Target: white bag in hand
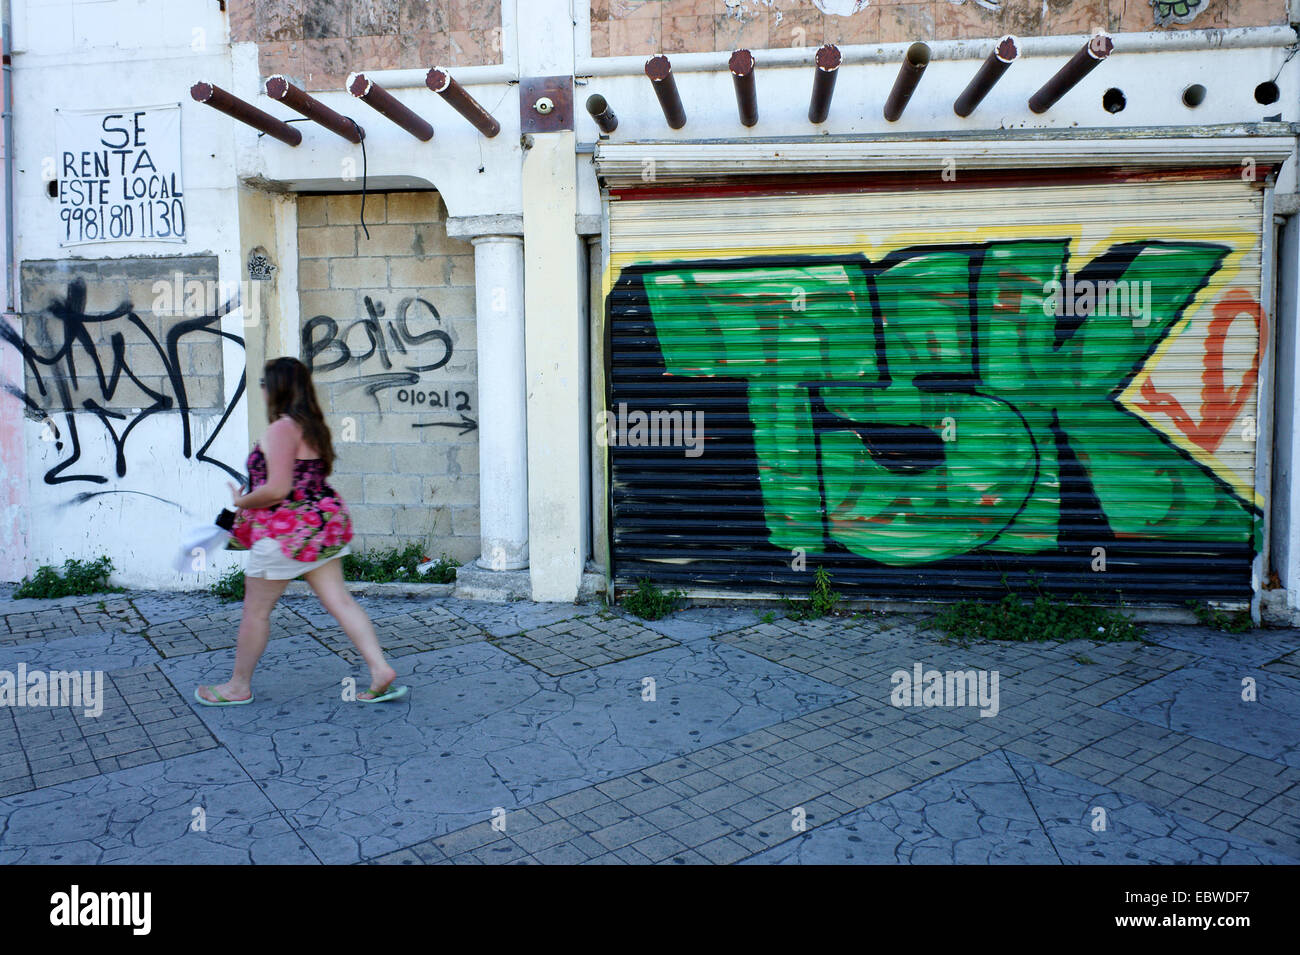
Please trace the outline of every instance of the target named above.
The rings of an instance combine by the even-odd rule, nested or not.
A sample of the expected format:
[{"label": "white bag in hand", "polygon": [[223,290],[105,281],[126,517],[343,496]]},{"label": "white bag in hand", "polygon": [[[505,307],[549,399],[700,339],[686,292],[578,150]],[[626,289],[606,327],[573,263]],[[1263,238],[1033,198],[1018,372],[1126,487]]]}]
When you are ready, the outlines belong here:
[{"label": "white bag in hand", "polygon": [[[182,535],[180,548],[173,565],[178,573],[198,572],[199,568],[194,567],[196,559],[206,560],[206,555],[215,549],[224,548],[226,541],[232,536],[227,528],[215,522],[193,527]],[[218,521],[228,525],[233,518],[233,512],[223,511]],[[227,514],[231,515],[228,521],[224,519]]]}]

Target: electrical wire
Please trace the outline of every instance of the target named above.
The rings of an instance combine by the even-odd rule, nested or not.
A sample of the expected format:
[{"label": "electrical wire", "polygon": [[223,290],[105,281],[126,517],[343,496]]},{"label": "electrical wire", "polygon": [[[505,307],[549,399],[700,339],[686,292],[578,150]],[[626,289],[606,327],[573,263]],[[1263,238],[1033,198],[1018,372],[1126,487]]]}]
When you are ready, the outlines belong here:
[{"label": "electrical wire", "polygon": [[1275,83],[1288,62],[1300,51],[1300,44],[1294,44],[1289,49],[1287,54],[1277,72],[1271,81]]},{"label": "electrical wire", "polygon": [[360,223],[368,242],[371,239],[364,219],[365,205],[367,193],[368,175],[368,167],[364,133],[355,120],[348,117],[358,134],[363,157],[363,175],[361,196]]}]

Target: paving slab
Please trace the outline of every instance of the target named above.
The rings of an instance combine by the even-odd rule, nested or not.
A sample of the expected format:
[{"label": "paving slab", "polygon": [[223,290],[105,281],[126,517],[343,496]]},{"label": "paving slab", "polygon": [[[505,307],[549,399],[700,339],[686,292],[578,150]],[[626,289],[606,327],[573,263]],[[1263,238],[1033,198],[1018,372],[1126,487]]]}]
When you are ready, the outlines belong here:
[{"label": "paving slab", "polygon": [[0,863],[37,864],[311,864],[319,861],[228,752],[213,750],[43,788],[38,791],[0,798]]},{"label": "paving slab", "polygon": [[1299,859],[1251,841],[1225,833],[1178,813],[1159,808],[1057,769],[1008,753],[1007,757],[1062,861],[1071,864],[1298,864]]},{"label": "paving slab", "polygon": [[534,627],[517,634],[490,638],[496,646],[515,657],[552,675],[559,675],[644,655],[678,645],[676,641],[651,628],[642,625],[642,621],[599,611],[596,615],[585,615]]},{"label": "paving slab", "polygon": [[493,637],[505,637],[576,618],[598,618],[601,606],[558,603],[535,603],[528,601],[501,603],[468,600],[457,598],[447,598],[442,604],[447,610],[480,627]]},{"label": "paving slab", "polygon": [[[361,594],[353,594],[354,599],[374,622],[409,614],[413,612],[434,609],[442,606],[443,601],[425,597],[405,596],[398,597]],[[324,629],[337,627],[337,623],[314,595],[303,596],[285,595],[277,605],[293,611],[313,628]]]},{"label": "paving slab", "polygon": [[[313,596],[282,598],[249,707],[203,708],[192,702],[194,685],[228,677],[242,607],[201,592],[100,594],[54,601],[11,601],[0,585],[0,668],[89,669],[105,672],[105,713],[93,720],[60,707],[0,708],[0,861],[309,861],[405,864],[715,864],[742,861],[878,861],[1257,863],[1300,860],[1300,727],[1300,630],[1222,634],[1197,626],[1153,626],[1150,642],[1023,643],[942,641],[929,616],[866,612],[807,621],[738,607],[691,608],[651,622],[600,604],[482,603],[450,596],[359,596],[411,696],[402,702],[371,706],[343,700],[344,680],[366,681],[354,647]],[[919,663],[926,669],[1000,671],[999,713],[988,719],[971,707],[894,707],[892,674]],[[201,803],[224,827],[196,856],[188,819],[198,792],[238,797]],[[1259,702],[1240,701],[1242,676],[1257,680]],[[790,827],[793,809],[803,811],[810,829],[801,836]],[[1106,810],[1108,829],[1091,830],[1092,810]]]},{"label": "paving slab", "polygon": [[1300,650],[1283,656],[1272,662],[1265,664],[1263,668],[1277,674],[1295,679],[1300,679]]},{"label": "paving slab", "polygon": [[758,611],[748,608],[701,608],[685,608],[659,620],[638,620],[642,625],[678,642],[686,642],[711,638],[723,633],[742,629],[752,625],[767,611]]},{"label": "paving slab", "polygon": [[744,861],[748,864],[1057,864],[1061,862],[1005,754],[990,753],[916,786],[865,807],[834,822],[814,828]]},{"label": "paving slab", "polygon": [[120,632],[107,633],[41,640],[33,640],[0,648],[0,668],[12,670],[21,662],[30,670],[36,668],[47,670],[115,671],[135,668],[160,661],[162,657],[148,640],[136,633]]},{"label": "paving slab", "polygon": [[1300,648],[1300,630],[1251,630],[1241,633],[1230,633],[1197,626],[1166,626],[1150,626],[1144,638],[1148,642],[1229,662],[1257,666],[1277,659]]},{"label": "paving slab", "polygon": [[[377,637],[387,657],[398,658],[434,649],[487,640],[488,635],[484,630],[436,604],[408,602],[409,606],[390,600],[389,604],[403,612],[372,612],[371,617]],[[363,663],[362,657],[345,633],[328,615],[322,612],[307,615],[308,628],[305,632],[314,635],[322,644],[348,662],[358,666]]]},{"label": "paving slab", "polygon": [[[508,812],[847,699],[845,692],[727,647],[671,648],[631,660],[552,678],[488,644],[469,644],[397,659],[401,682],[413,687],[406,701],[390,706],[341,702],[339,680],[356,671],[308,637],[287,637],[270,648],[257,674],[255,706],[202,710],[203,720],[324,862],[352,862],[388,853],[490,816],[496,806]],[[229,653],[216,653],[172,659],[162,665],[175,686],[189,687],[228,667]],[[656,701],[642,700],[645,677],[656,680]]]},{"label": "paving slab", "polygon": [[[216,748],[218,744],[189,705],[154,665],[99,674],[97,701],[85,698],[71,706],[0,707],[0,734],[12,737],[9,746],[0,746],[0,795],[10,795],[134,766],[158,762],[172,756]],[[97,703],[99,712],[86,705]]]},{"label": "paving slab", "polygon": [[[1295,858],[1083,780],[1070,774],[1000,750],[793,838],[744,861],[750,864],[1296,864]],[[1093,829],[1099,819],[1105,828]]]},{"label": "paving slab", "polygon": [[[1105,709],[1295,767],[1300,767],[1300,681],[1246,664],[1208,657],[1135,689],[1103,705]],[[1243,679],[1252,678],[1256,685],[1256,700],[1243,701]]]}]

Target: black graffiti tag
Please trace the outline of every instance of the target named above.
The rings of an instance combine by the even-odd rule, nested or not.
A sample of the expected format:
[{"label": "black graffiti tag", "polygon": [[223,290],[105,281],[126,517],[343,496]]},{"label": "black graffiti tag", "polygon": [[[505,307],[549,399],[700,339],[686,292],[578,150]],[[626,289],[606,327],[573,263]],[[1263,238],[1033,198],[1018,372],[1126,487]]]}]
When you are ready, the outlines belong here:
[{"label": "black graffiti tag", "polygon": [[[351,364],[358,366],[376,356],[386,372],[395,367],[386,342],[391,341],[393,349],[402,355],[408,355],[408,349],[433,341],[441,343],[444,352],[438,360],[430,364],[404,365],[404,371],[414,373],[437,370],[449,362],[454,351],[450,336],[439,327],[419,333],[413,331],[410,323],[422,311],[440,325],[441,318],[436,308],[427,300],[416,297],[403,298],[398,305],[395,318],[382,323],[386,308],[367,295],[364,299],[367,317],[353,321],[343,334],[339,336],[339,323],[328,315],[316,315],[302,329],[302,347],[307,365],[313,373],[327,373]],[[365,333],[369,346],[365,352],[355,351],[347,344],[353,332],[359,326]],[[331,351],[334,355],[318,363],[317,358]]]},{"label": "black graffiti tag", "polygon": [[[243,374],[212,435],[194,452],[189,400],[177,348],[186,336],[211,335],[244,346],[243,337],[221,330],[221,317],[238,306],[238,300],[226,302],[212,314],[178,321],[170,327],[162,342],[126,301],[109,312],[93,315],[86,313],[86,283],[81,277],[71,280],[65,298],[51,300],[46,310],[50,318],[40,331],[40,343],[29,341],[0,321],[0,340],[17,349],[30,373],[35,393],[43,400],[55,395],[54,414],[61,414],[69,448],[68,455],[45,473],[44,480],[48,485],[79,481],[102,484],[110,481],[107,475],[92,473],[64,474],[82,456],[75,412],[91,412],[107,430],[116,450],[116,477],[126,476],[126,444],[132,430],[151,415],[172,410],[180,411],[183,456],[216,466],[237,480],[244,480],[240,471],[207,454],[242,397],[246,383]],[[128,359],[124,327],[142,334],[162,361],[166,382],[161,391],[147,386],[134,372]],[[111,403],[124,376],[152,400],[150,405],[128,415],[104,406]],[[15,384],[5,383],[5,390],[23,403],[27,416],[42,421],[49,413],[43,403]],[[85,398],[78,405],[73,393],[83,379],[92,380],[98,387],[98,398]],[[56,450],[64,451],[63,436],[55,433]],[[105,334],[109,342],[106,347],[95,342]]]}]

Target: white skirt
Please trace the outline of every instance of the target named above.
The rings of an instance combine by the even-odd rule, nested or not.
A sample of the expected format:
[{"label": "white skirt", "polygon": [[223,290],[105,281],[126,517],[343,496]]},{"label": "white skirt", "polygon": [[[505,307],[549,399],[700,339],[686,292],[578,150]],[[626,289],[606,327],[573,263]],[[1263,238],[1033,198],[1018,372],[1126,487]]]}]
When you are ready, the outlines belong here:
[{"label": "white skirt", "polygon": [[245,572],[247,577],[277,580],[288,580],[295,579],[349,553],[351,548],[345,544],[342,550],[330,557],[312,562],[296,560],[284,554],[278,542],[272,538],[262,538],[254,543],[249,551],[249,556]]}]

